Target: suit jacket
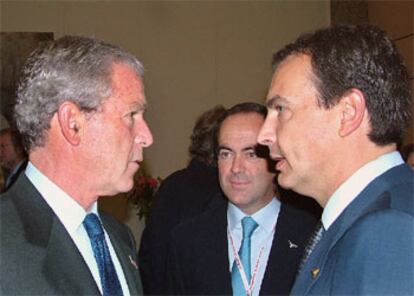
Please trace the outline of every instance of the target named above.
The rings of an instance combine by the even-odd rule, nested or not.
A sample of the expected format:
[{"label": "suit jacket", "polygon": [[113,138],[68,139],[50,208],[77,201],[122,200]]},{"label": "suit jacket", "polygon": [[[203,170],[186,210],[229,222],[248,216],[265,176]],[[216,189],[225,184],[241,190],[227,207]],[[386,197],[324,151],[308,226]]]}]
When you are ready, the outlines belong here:
[{"label": "suit jacket", "polygon": [[5,191],[9,189],[16,181],[20,175],[20,174],[24,172],[27,166],[28,162],[27,158],[26,160],[23,161],[23,162],[15,173],[10,172],[11,176],[7,176],[10,177],[10,181],[7,185],[5,189]]},{"label": "suit jacket", "polygon": [[[1,228],[0,233],[0,295],[100,295],[99,290],[88,267],[73,241],[63,225],[26,176],[22,174],[12,188],[0,197]],[[136,253],[133,236],[125,226],[103,213],[101,219],[121,263],[129,288],[132,295],[142,294],[138,271],[131,262]]]},{"label": "suit jacket", "polygon": [[143,233],[139,250],[139,265],[145,294],[155,294],[157,295],[166,293],[166,275],[167,252],[171,230],[178,224],[206,211],[212,201],[225,203],[224,197],[221,194],[216,167],[209,166],[197,160],[192,160],[187,168],[173,173],[163,181],[155,197],[149,221]]},{"label": "suit jacket", "polygon": [[414,277],[414,220],[413,216],[414,208],[414,173],[408,165],[403,164],[386,172],[371,182],[344,211],[325,233],[313,251],[296,280],[292,293],[296,295],[337,295],[341,294],[354,295],[396,295],[400,294],[409,295],[414,295],[413,281]]},{"label": "suit jacket", "polygon": [[[186,295],[195,294],[215,295],[232,294],[231,275],[229,268],[227,228],[227,203],[218,206],[189,221],[178,226],[173,230],[168,262],[169,288],[170,294],[182,294]],[[277,223],[272,245],[260,291],[260,295],[285,295],[289,293],[294,280],[304,247],[310,234],[315,226],[316,220],[311,214],[287,204],[282,204]],[[290,242],[295,243],[299,248],[290,248]]]}]

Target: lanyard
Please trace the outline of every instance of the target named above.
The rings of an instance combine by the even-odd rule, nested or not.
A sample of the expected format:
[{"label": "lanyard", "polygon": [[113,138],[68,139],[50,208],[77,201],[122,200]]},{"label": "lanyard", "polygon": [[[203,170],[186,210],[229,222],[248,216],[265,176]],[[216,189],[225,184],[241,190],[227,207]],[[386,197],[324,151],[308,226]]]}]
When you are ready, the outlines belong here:
[{"label": "lanyard", "polygon": [[[228,236],[231,244],[235,262],[238,269],[240,273],[241,277],[247,296],[251,296],[253,291],[254,286],[258,270],[259,270],[260,262],[262,256],[265,248],[266,242],[263,245],[260,250],[258,258],[256,261],[254,269],[252,275],[250,283],[248,283],[247,276],[238,253],[235,246],[230,230],[228,228]],[[272,236],[274,235],[275,227],[274,227],[272,232]]]}]

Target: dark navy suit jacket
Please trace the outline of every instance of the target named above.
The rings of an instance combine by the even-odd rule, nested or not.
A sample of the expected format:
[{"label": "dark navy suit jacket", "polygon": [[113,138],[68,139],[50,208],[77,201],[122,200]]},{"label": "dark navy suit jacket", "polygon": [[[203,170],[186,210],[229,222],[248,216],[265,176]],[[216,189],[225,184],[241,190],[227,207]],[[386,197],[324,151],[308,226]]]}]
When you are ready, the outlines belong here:
[{"label": "dark navy suit jacket", "polygon": [[[217,295],[232,294],[231,279],[229,268],[227,228],[227,203],[223,203],[197,217],[176,227],[172,233],[168,264],[169,294],[178,295]],[[304,247],[310,234],[314,229],[316,221],[315,217],[306,211],[299,209],[285,203],[282,203],[273,240],[272,246],[260,291],[260,295],[284,295],[288,294],[293,284],[294,280]],[[299,248],[291,248],[290,242],[295,243]]]}]

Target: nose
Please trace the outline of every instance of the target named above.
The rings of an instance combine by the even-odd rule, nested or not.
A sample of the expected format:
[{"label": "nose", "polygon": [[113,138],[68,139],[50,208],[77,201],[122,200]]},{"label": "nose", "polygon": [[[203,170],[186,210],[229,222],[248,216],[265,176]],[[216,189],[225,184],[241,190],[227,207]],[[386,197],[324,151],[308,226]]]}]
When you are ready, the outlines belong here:
[{"label": "nose", "polygon": [[242,157],[243,156],[237,155],[233,158],[231,169],[232,173],[238,173],[242,172],[244,168],[244,165]]},{"label": "nose", "polygon": [[264,122],[258,135],[257,141],[261,144],[269,147],[269,149],[275,144],[277,139],[276,134],[276,122],[274,122],[268,117],[267,117]]},{"label": "nose", "polygon": [[148,147],[152,145],[153,143],[153,138],[152,134],[148,125],[144,119],[142,119],[141,123],[136,126],[136,132],[135,143],[140,145],[143,147]]}]

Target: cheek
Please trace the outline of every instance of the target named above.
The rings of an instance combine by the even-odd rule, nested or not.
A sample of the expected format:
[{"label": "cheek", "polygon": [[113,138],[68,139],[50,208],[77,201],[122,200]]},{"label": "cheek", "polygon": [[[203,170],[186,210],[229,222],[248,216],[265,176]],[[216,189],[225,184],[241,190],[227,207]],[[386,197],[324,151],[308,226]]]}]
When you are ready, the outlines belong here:
[{"label": "cheek", "polygon": [[219,178],[220,180],[224,180],[226,178],[228,170],[228,165],[224,164],[226,163],[220,162],[219,161],[218,168],[219,174]]}]

